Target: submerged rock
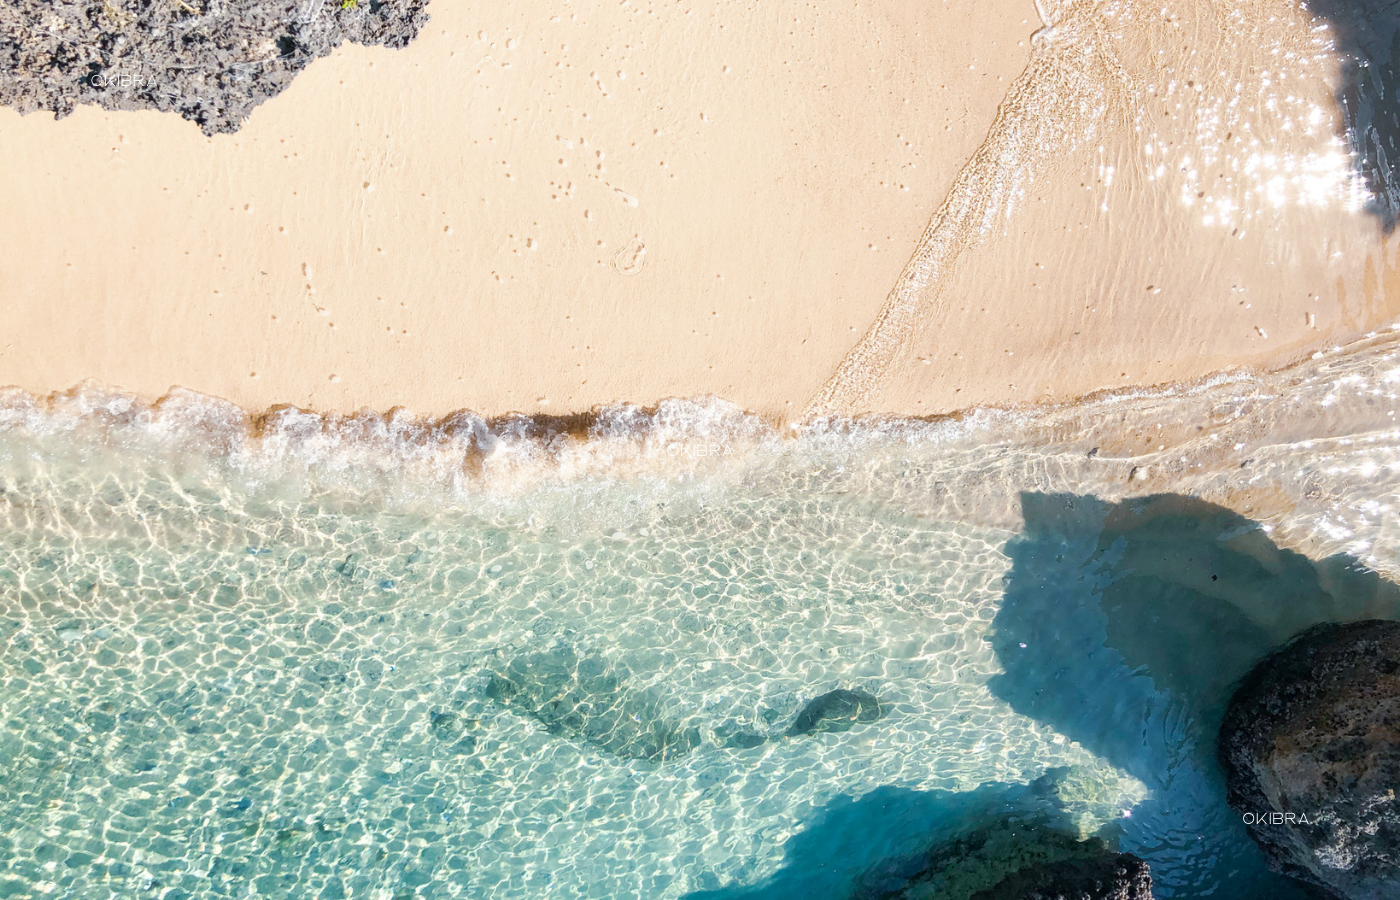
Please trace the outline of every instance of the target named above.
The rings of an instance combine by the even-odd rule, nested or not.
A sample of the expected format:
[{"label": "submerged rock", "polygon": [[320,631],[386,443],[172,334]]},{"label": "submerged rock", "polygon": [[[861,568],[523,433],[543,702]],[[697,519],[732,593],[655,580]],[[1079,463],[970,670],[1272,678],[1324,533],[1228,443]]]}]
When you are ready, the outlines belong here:
[{"label": "submerged rock", "polygon": [[837,689],[815,698],[807,703],[786,733],[790,736],[829,732],[843,732],[849,730],[855,725],[873,722],[882,717],[883,712],[877,698],[868,692],[857,690]]},{"label": "submerged rock", "polygon": [[1342,625],[1329,623],[1306,630],[1286,647],[1266,657],[1245,676],[1228,706],[1220,732],[1219,755],[1227,774],[1228,798],[1273,868],[1349,900],[1400,897],[1400,713],[1400,623],[1374,620]]},{"label": "submerged rock", "polygon": [[885,871],[870,874],[852,896],[852,900],[1152,900],[1149,865],[1132,855],[1115,852],[1100,838],[1084,840],[1049,827],[1043,819],[1010,819],[982,826],[935,848],[920,859],[891,863]]},{"label": "submerged rock", "polygon": [[727,749],[751,749],[767,742],[767,737],[763,734],[738,723],[732,722],[725,722],[718,726],[714,730],[715,739],[718,745]]},{"label": "submerged rock", "polygon": [[434,711],[430,713],[429,733],[439,741],[447,745],[450,752],[460,754],[468,754],[474,751],[477,743],[475,736],[465,732],[467,723],[454,712]]},{"label": "submerged rock", "polygon": [[631,688],[626,670],[610,664],[600,656],[581,656],[566,645],[516,656],[504,668],[489,674],[486,697],[504,706],[532,716],[544,724],[549,733],[583,741],[623,758],[666,761],[686,754],[702,741],[699,729],[674,722],[664,714],[665,699],[652,690]]},{"label": "submerged rock", "polygon": [[[766,732],[736,721],[726,721],[714,727],[714,740],[718,746],[728,749],[752,749],[774,739],[850,730],[854,725],[873,722],[885,715],[877,697],[863,690],[836,689],[806,702],[790,726],[783,732]],[[769,710],[763,717],[771,722],[779,717],[776,710]]]},{"label": "submerged rock", "polygon": [[1148,864],[1129,854],[1105,852],[1098,856],[1086,859],[1067,859],[1026,868],[1009,876],[992,888],[974,894],[970,900],[1152,900],[1152,883]]},{"label": "submerged rock", "polygon": [[236,131],[258,104],[284,90],[302,69],[346,41],[399,48],[412,41],[427,21],[426,0],[242,0],[232,3],[209,0],[68,0],[8,0],[0,6],[0,102],[24,113],[47,109],[61,119],[81,103],[122,110],[152,109],[173,112],[200,125],[206,134]]}]

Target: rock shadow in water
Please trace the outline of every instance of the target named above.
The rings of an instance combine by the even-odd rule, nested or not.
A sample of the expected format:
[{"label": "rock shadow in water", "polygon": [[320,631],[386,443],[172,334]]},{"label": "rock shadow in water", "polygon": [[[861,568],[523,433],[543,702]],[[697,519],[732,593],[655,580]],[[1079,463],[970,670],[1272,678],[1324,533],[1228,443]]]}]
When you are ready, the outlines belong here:
[{"label": "rock shadow in water", "polygon": [[1309,10],[1329,23],[1336,37],[1338,49],[1344,56],[1337,100],[1347,128],[1346,138],[1372,197],[1368,208],[1389,234],[1400,219],[1400,96],[1400,70],[1396,69],[1400,48],[1400,8],[1391,0],[1308,0]]},{"label": "rock shadow in water", "polygon": [[1122,848],[1149,861],[1160,896],[1185,896],[1208,890],[1226,890],[1241,899],[1300,897],[1295,884],[1269,872],[1239,817],[1228,808],[1223,775],[1215,755],[1216,733],[1235,684],[1256,661],[1303,629],[1320,622],[1400,617],[1400,590],[1345,556],[1316,561],[1276,546],[1256,523],[1224,508],[1186,497],[1163,495],[1112,504],[1085,496],[1024,494],[1025,533],[1006,545],[1012,565],[990,639],[1005,671],[991,680],[990,688],[1017,711],[1045,723],[1143,782],[1153,794],[1124,818]]},{"label": "rock shadow in water", "polygon": [[1074,770],[1056,769],[1028,785],[988,784],[967,792],[917,791],[891,786],[881,787],[859,798],[838,797],[816,813],[808,826],[785,843],[783,868],[760,884],[707,889],[687,894],[685,900],[898,900],[917,898],[967,900],[1004,883],[1009,876],[1048,863],[1112,855],[1103,840],[1080,841],[1073,815],[1066,809],[1056,789]]}]

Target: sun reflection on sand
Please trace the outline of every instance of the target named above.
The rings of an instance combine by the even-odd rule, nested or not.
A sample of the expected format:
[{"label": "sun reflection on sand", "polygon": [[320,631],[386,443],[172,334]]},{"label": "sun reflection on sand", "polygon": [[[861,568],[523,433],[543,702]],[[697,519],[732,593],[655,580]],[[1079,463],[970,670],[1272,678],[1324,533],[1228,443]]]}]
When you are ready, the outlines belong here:
[{"label": "sun reflection on sand", "polygon": [[1206,227],[1241,237],[1249,225],[1282,229],[1291,210],[1334,210],[1344,214],[1360,213],[1371,198],[1349,147],[1335,96],[1341,61],[1331,31],[1303,9],[1271,0],[1155,5],[1129,0],[1036,1],[1044,27],[1034,32],[1029,65],[1008,91],[984,142],[960,172],[875,321],[804,410],[807,418],[869,411],[898,356],[943,307],[945,290],[962,255],[1010,223],[1032,185],[1055,191],[1054,174],[1070,171],[1085,147],[1099,147],[1100,213],[1112,214],[1109,190],[1121,171],[1104,157],[1126,139],[1142,148],[1126,159],[1140,185],[1176,204],[1158,205],[1156,227]]}]

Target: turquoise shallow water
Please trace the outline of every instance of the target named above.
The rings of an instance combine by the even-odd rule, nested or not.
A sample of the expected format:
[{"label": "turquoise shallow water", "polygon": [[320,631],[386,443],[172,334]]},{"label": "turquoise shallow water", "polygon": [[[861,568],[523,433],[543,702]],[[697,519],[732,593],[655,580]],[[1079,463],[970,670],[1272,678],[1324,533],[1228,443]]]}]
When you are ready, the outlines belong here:
[{"label": "turquoise shallow water", "polygon": [[[833,423],[783,435],[717,401],[674,402],[650,413],[619,407],[583,423],[316,417],[288,412],[253,424],[220,402],[181,393],[154,407],[90,388],[45,405],[13,393],[0,411],[0,767],[0,895],[27,897],[885,897],[918,874],[921,854],[972,827],[1020,816],[1078,835],[1098,833],[1152,863],[1159,896],[1285,897],[1224,803],[1211,740],[1231,682],[1262,654],[1313,621],[1400,615],[1391,581],[1399,440],[1393,420],[1400,347],[1387,333],[1266,379],[1243,376],[1031,414],[977,413],[956,421]],[[859,721],[821,716],[809,704],[835,690],[874,700]]]}]

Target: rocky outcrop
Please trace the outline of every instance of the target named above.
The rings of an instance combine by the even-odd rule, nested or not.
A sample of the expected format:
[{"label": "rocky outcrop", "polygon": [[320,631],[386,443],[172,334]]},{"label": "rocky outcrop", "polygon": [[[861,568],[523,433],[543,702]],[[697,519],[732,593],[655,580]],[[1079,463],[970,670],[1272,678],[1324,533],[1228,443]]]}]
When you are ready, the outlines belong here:
[{"label": "rocky outcrop", "polygon": [[1152,884],[1148,864],[1129,854],[1105,852],[1092,858],[1062,860],[1024,869],[1009,876],[994,887],[974,894],[970,900],[1152,900]]},{"label": "rocky outcrop", "polygon": [[1219,755],[1227,774],[1229,799],[1272,867],[1347,900],[1400,898],[1400,671],[1400,622],[1367,621],[1343,625],[1327,624],[1309,629],[1281,650],[1266,657],[1245,676],[1229,705],[1220,731]]},{"label": "rocky outcrop", "polygon": [[174,112],[200,125],[206,134],[236,131],[259,103],[280,93],[304,67],[346,41],[399,48],[411,41],[427,21],[426,0],[8,0],[0,6],[0,102],[26,113],[46,109],[61,119],[81,103],[119,110],[151,109]]},{"label": "rocky outcrop", "polygon": [[924,857],[910,860],[892,860],[879,870],[869,873],[851,896],[851,900],[1151,900],[1151,875],[1147,864],[1133,855],[1115,852],[1103,839],[1090,837],[1087,841],[1051,827],[1040,817],[1014,817],[984,825],[931,849]]}]

